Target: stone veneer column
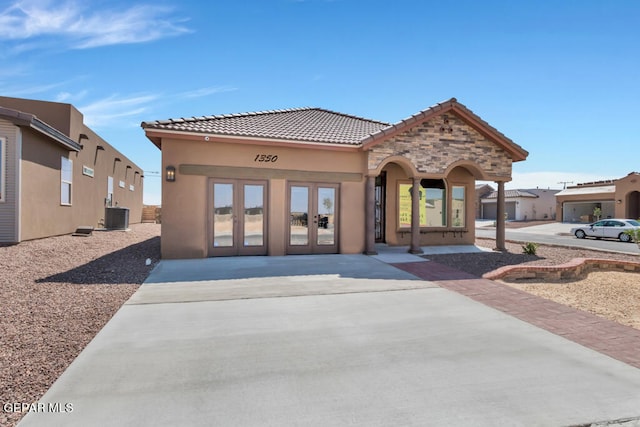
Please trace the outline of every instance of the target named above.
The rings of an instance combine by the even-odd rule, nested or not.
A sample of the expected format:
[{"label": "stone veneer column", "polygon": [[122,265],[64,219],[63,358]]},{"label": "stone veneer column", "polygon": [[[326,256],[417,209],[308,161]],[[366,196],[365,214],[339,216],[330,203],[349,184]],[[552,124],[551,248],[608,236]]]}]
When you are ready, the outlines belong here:
[{"label": "stone veneer column", "polygon": [[420,195],[419,188],[421,179],[414,176],[411,195],[412,200],[411,223],[411,243],[409,252],[413,254],[419,254],[423,252],[420,246]]},{"label": "stone veneer column", "polygon": [[496,249],[500,251],[506,251],[505,240],[505,189],[504,187],[505,185],[503,181],[498,181],[497,207],[496,230]]},{"label": "stone veneer column", "polygon": [[366,176],[365,203],[366,203],[365,212],[365,255],[377,255],[375,248],[375,176]]}]

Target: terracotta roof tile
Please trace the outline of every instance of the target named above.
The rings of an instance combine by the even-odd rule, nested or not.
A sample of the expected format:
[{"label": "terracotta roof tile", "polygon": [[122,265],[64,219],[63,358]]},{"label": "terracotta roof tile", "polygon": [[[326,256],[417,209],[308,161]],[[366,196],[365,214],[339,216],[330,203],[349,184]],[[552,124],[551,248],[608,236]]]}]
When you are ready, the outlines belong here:
[{"label": "terracotta roof tile", "polygon": [[[539,196],[525,190],[505,190],[505,198],[516,198],[520,197],[529,198],[538,198]],[[482,198],[485,199],[497,199],[498,192],[495,191]]]},{"label": "terracotta roof tile", "polygon": [[317,108],[302,108],[298,109],[276,110],[255,112],[162,120],[141,123],[144,129],[157,129],[199,133],[274,139],[281,139],[301,141],[357,145],[365,138],[381,129],[386,128],[389,124]]}]

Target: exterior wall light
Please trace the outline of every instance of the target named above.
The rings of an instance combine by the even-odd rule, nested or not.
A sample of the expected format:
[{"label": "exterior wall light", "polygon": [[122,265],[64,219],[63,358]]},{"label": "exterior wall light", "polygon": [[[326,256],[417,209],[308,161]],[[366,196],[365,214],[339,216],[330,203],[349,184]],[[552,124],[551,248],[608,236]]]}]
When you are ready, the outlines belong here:
[{"label": "exterior wall light", "polygon": [[166,169],[166,173],[165,178],[167,182],[175,182],[176,175],[175,177],[176,170],[175,167],[171,166],[167,166]]}]

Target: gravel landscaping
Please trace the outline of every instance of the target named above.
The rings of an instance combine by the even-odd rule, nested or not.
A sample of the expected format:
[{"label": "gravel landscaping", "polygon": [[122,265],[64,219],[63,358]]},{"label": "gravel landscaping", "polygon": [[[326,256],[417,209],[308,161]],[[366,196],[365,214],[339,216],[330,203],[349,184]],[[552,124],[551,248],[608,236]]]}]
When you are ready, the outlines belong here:
[{"label": "gravel landscaping", "polygon": [[[8,404],[36,402],[128,298],[132,295],[147,276],[160,254],[160,224],[134,224],[129,231],[96,231],[90,237],[73,237],[69,235],[25,242],[18,245],[0,247],[0,267],[4,273],[0,276],[0,376],[0,426],[15,425],[24,414],[5,410],[4,406]],[[149,258],[153,261],[148,267],[145,261]]]},{"label": "gravel landscaping", "polygon": [[[610,272],[593,272],[580,280],[566,281],[558,283],[547,283],[528,281],[514,282],[500,282],[541,297],[604,317],[628,326],[640,329],[640,273]],[[536,255],[523,254],[522,244],[507,242],[505,253],[493,252],[468,254],[428,255],[428,259],[447,265],[480,277],[484,274],[506,265],[542,265],[546,266],[563,264],[575,258],[596,258],[640,262],[640,256],[575,248],[568,248],[545,245],[538,245]],[[488,239],[477,239],[476,245],[491,248],[495,246],[495,241]]]},{"label": "gravel landscaping", "polygon": [[[160,255],[160,226],[156,224],[134,224],[129,231],[94,232],[90,237],[62,236],[0,247],[0,263],[3,273],[0,280],[0,403],[5,404],[37,402],[50,386],[147,277]],[[640,327],[640,275],[636,273],[593,273],[583,281],[549,284],[524,283],[513,285],[532,293],[605,316],[634,327]],[[639,256],[539,245],[536,255],[524,255],[520,244],[507,243],[507,253],[492,252],[469,254],[429,255],[428,259],[480,276],[501,266],[517,264],[540,265],[562,264],[576,257],[593,257],[640,262]],[[0,426],[14,426],[24,414],[0,409]],[[495,242],[490,239],[478,239],[477,245],[493,248]],[[152,259],[151,265],[146,265],[146,259]]]}]

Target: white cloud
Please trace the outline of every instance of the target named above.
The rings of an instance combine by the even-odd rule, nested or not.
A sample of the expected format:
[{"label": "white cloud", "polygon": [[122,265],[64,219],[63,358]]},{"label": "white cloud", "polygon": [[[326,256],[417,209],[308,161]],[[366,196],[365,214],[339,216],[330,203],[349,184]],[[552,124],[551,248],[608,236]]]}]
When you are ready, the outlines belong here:
[{"label": "white cloud", "polygon": [[140,95],[122,98],[117,95],[114,95],[77,108],[84,114],[84,121],[87,126],[97,128],[106,126],[117,123],[122,123],[123,120],[129,120],[148,111],[148,108],[158,97],[154,95]]},{"label": "white cloud", "polygon": [[181,21],[170,17],[171,9],[153,4],[137,5],[122,10],[118,9],[104,10],[91,9],[71,0],[60,3],[47,0],[33,1],[22,0],[15,2],[0,13],[0,39],[19,40],[31,39],[43,36],[60,36],[69,39],[70,47],[79,49],[118,44],[140,43],[191,32]]},{"label": "white cloud", "polygon": [[66,91],[59,92],[55,97],[55,102],[60,102],[73,103],[77,102],[81,100],[86,96],[88,92],[87,90],[84,90],[74,94]]},{"label": "white cloud", "polygon": [[59,88],[67,84],[69,82],[56,82],[54,83],[44,84],[40,85],[14,86],[1,86],[0,88],[3,93],[8,96],[21,97],[25,96],[29,96],[40,93],[48,92],[57,88]]},{"label": "white cloud", "polygon": [[201,88],[191,91],[185,92],[179,95],[184,98],[196,98],[208,96],[214,94],[233,91],[237,90],[237,88],[225,86],[216,86],[212,87]]}]

